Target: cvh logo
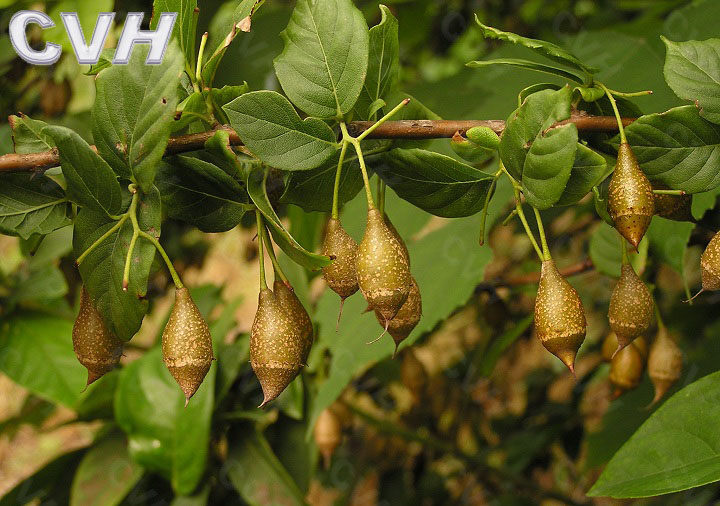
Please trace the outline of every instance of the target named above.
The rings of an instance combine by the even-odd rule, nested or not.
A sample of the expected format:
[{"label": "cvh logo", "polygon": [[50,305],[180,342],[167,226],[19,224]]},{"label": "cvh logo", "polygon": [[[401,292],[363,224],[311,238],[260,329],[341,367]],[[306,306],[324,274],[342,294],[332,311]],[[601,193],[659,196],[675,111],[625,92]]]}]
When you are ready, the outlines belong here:
[{"label": "cvh logo", "polygon": [[[156,65],[161,63],[168,45],[178,13],[162,12],[155,30],[141,30],[140,26],[144,16],[143,12],[131,12],[127,14],[124,27],[113,60],[113,64],[128,64],[134,44],[151,44],[146,63],[150,65]],[[60,46],[48,41],[42,51],[31,48],[26,37],[26,27],[32,23],[39,24],[44,30],[56,26],[48,14],[38,11],[24,10],[16,13],[10,20],[9,33],[12,45],[22,59],[34,65],[51,65],[59,60],[62,50]],[[90,42],[88,45],[76,12],[62,12],[61,16],[79,64],[97,64],[114,19],[116,13],[100,13]]]}]

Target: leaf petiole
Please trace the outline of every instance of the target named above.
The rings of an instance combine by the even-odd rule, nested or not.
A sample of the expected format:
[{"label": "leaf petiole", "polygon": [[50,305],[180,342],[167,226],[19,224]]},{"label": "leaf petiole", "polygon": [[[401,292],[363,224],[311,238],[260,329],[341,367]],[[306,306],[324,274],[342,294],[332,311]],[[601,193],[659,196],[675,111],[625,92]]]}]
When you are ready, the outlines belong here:
[{"label": "leaf petiole", "polygon": [[356,140],[361,141],[367,137],[371,133],[381,125],[395,115],[396,113],[410,102],[410,98],[405,98],[396,106],[390,111],[357,137]]},{"label": "leaf petiole", "polygon": [[341,151],[338,163],[334,185],[333,195],[332,212],[332,218],[337,219],[339,215],[339,190],[341,178],[342,168],[347,150],[348,142],[346,139],[343,139]]},{"label": "leaf petiole", "polygon": [[273,266],[276,278],[280,278],[286,285],[289,285],[289,281],[282,269],[277,258],[273,248],[273,244],[266,226],[263,223],[262,230],[262,239],[264,243]]},{"label": "leaf petiole", "polygon": [[255,212],[256,216],[257,229],[258,241],[258,255],[260,275],[260,291],[264,290],[268,288],[266,280],[265,267],[263,240],[263,232],[264,224],[262,215],[259,209],[256,208]]},{"label": "leaf petiole", "polygon": [[147,240],[153,244],[162,257],[165,262],[168,269],[170,273],[176,288],[180,289],[184,287],[184,285],[181,280],[166,252],[160,243],[156,238],[144,231],[140,230],[139,232],[139,236]]},{"label": "leaf petiole", "polygon": [[137,204],[139,195],[135,189],[128,213],[133,226],[133,234],[131,239],[126,257],[123,274],[123,278],[122,287],[123,291],[128,291],[131,264],[131,260],[137,240],[139,235],[140,229],[136,215],[137,211]]},{"label": "leaf petiole", "polygon": [[340,125],[343,136],[343,142],[347,141],[352,144],[357,154],[364,183],[368,205],[369,209],[374,209],[375,206],[370,187],[369,179],[365,162],[363,155],[361,146],[359,141],[351,136],[348,131],[345,122],[341,122]]},{"label": "leaf petiole", "polygon": [[121,216],[115,225],[114,225],[81,254],[76,261],[76,265],[80,265],[90,253],[96,249],[96,247],[106,240],[122,226],[129,217],[126,213],[125,215]]},{"label": "leaf petiole", "polygon": [[594,83],[599,87],[605,91],[607,97],[610,102],[617,120],[621,141],[624,144],[628,142],[626,137],[622,119],[619,112],[616,102],[611,91],[602,83],[598,81],[599,82]]},{"label": "leaf petiole", "polygon": [[544,262],[552,259],[551,254],[549,249],[545,232],[540,213],[537,208],[533,207],[533,210],[536,218],[537,224],[542,246],[543,258]]},{"label": "leaf petiole", "polygon": [[684,190],[680,190],[658,189],[653,189],[653,193],[659,195],[669,195],[682,196],[687,194]]}]

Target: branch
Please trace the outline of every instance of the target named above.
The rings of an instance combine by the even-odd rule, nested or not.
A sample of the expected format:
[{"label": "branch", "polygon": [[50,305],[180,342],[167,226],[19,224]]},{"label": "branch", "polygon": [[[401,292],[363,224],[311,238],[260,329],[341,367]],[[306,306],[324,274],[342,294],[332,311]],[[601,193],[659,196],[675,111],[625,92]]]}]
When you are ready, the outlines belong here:
[{"label": "branch", "polygon": [[[419,139],[450,138],[457,132],[464,133],[467,129],[477,126],[488,126],[500,135],[505,127],[505,121],[499,120],[403,120],[399,121],[387,121],[372,132],[367,138],[398,139]],[[24,172],[41,171],[60,165],[57,148],[46,152],[23,154],[9,154],[0,156],[0,172]],[[575,113],[567,120],[558,123],[551,128],[574,122],[580,132],[618,132],[617,120],[612,116],[591,116],[584,113]],[[203,149],[205,142],[213,136],[215,131],[171,137],[167,145],[166,156]],[[349,132],[355,137],[368,129],[375,122],[356,121],[349,124]],[[228,125],[221,128],[229,132],[231,145],[242,146],[242,141]],[[623,118],[623,123],[628,126],[636,118]]]}]

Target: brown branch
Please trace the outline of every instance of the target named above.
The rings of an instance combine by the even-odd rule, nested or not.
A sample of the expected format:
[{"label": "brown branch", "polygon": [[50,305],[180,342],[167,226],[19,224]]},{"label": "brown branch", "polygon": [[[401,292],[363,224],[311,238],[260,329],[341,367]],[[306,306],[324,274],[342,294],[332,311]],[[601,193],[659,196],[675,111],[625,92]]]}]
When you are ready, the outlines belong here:
[{"label": "brown branch", "polygon": [[[370,134],[367,138],[404,139],[419,139],[450,138],[457,132],[463,133],[468,129],[475,126],[488,126],[500,135],[506,126],[503,120],[403,120],[401,121],[387,121]],[[25,154],[9,154],[0,156],[0,173],[11,172],[41,171],[59,165],[60,161],[57,149],[45,152]],[[615,116],[591,116],[584,114],[575,114],[568,119],[553,126],[574,123],[580,131],[591,132],[616,132],[618,128]],[[210,139],[215,131],[171,137],[167,145],[166,156],[203,149],[206,141]],[[349,132],[355,137],[370,127],[374,122],[357,121],[349,123]],[[229,126],[222,126],[230,135],[230,143],[235,146],[242,146],[242,141]],[[623,118],[623,124],[628,125],[636,118]]]},{"label": "brown branch", "polygon": [[[534,272],[507,279],[500,279],[486,283],[484,284],[496,287],[512,287],[538,283],[540,279],[540,272]],[[563,277],[575,276],[589,271],[594,269],[594,265],[590,259],[586,259],[583,261],[569,266],[559,270]]]}]

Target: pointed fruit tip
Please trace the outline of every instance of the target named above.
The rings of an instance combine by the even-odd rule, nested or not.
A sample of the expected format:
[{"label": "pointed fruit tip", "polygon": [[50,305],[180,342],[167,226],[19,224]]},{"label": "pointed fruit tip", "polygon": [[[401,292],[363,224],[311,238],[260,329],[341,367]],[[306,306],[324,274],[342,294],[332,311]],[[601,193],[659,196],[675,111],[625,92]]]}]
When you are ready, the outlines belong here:
[{"label": "pointed fruit tip", "polygon": [[185,399],[184,408],[187,408],[188,405],[190,400],[190,397],[187,397],[186,395]]},{"label": "pointed fruit tip", "polygon": [[688,299],[683,301],[683,303],[690,303],[701,294],[704,292],[704,288],[701,288],[700,291],[695,294],[695,295]]},{"label": "pointed fruit tip", "polygon": [[385,321],[385,325],[382,333],[375,339],[365,344],[367,345],[371,345],[377,342],[387,333],[390,321],[391,320],[386,319]]},{"label": "pointed fruit tip", "polygon": [[392,357],[393,361],[396,357],[399,349],[399,344],[397,341],[395,344],[395,348]]}]

